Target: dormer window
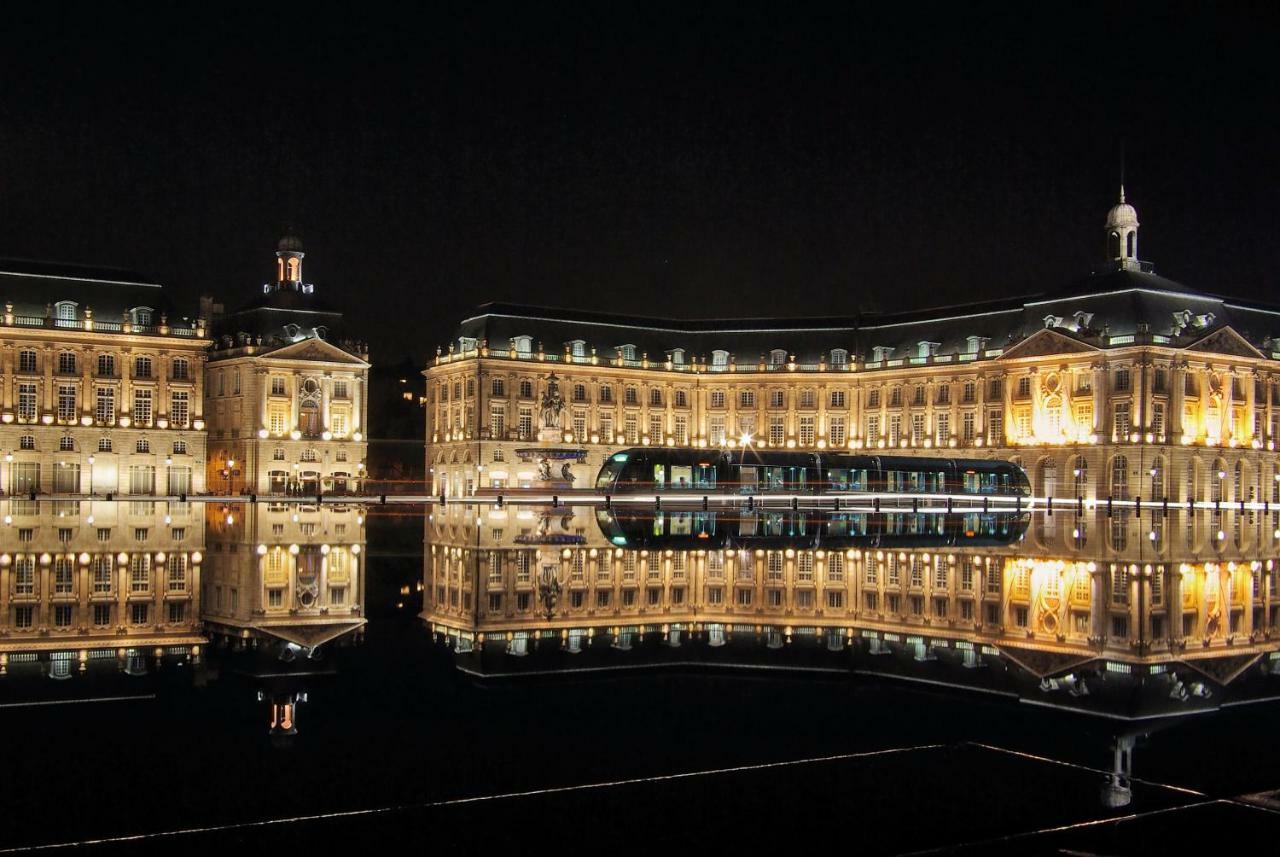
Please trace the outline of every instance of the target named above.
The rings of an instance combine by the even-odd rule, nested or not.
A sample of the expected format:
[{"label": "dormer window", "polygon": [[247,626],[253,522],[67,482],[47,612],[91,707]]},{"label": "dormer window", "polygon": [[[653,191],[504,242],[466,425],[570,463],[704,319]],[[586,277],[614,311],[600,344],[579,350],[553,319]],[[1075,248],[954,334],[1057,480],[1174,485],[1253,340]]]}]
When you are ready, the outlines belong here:
[{"label": "dormer window", "polygon": [[573,357],[586,357],[586,345],[584,340],[578,339],[566,343],[567,349]]},{"label": "dormer window", "polygon": [[512,350],[519,356],[529,356],[532,352],[532,337],[527,335],[512,337]]},{"label": "dormer window", "polygon": [[636,346],[633,344],[625,344],[618,346],[617,350],[621,360],[632,361],[636,360]]},{"label": "dormer window", "polygon": [[1093,318],[1093,313],[1082,311],[1076,311],[1073,315],[1075,322],[1077,332],[1089,329]]},{"label": "dormer window", "polygon": [[327,340],[327,327],[323,326],[318,326],[313,329],[316,339]]},{"label": "dormer window", "polygon": [[967,353],[973,354],[977,354],[984,348],[987,341],[986,337],[971,335],[966,338]]},{"label": "dormer window", "polygon": [[714,350],[712,353],[712,361],[711,365],[713,370],[722,370],[728,367],[729,363],[729,352],[725,350]]},{"label": "dormer window", "polygon": [[152,317],[153,309],[149,307],[135,307],[131,312],[133,324],[140,326],[150,326],[152,323]]},{"label": "dormer window", "polygon": [[784,349],[772,349],[769,354],[769,364],[772,366],[780,366],[785,364],[789,353]]},{"label": "dormer window", "polygon": [[61,301],[55,304],[54,311],[54,315],[56,326],[61,327],[66,327],[73,326],[77,317],[77,304],[72,301]]},{"label": "dormer window", "polygon": [[1214,313],[1207,313],[1202,315],[1196,315],[1195,320],[1196,326],[1202,328],[1207,328],[1213,324],[1215,317]]},{"label": "dormer window", "polygon": [[459,350],[465,353],[476,349],[477,339],[473,337],[459,337]]},{"label": "dormer window", "polygon": [[284,329],[286,337],[291,340],[294,340],[298,338],[300,331],[300,327],[296,324],[287,324]]},{"label": "dormer window", "polygon": [[1063,321],[1063,317],[1050,314],[1045,316],[1043,319],[1044,327],[1048,329],[1056,328],[1061,326]]},{"label": "dormer window", "polygon": [[845,368],[848,363],[848,351],[845,349],[832,349],[830,353],[830,363],[833,368]]},{"label": "dormer window", "polygon": [[917,356],[921,358],[927,358],[935,356],[941,343],[925,341],[920,341],[917,346],[918,350]]},{"label": "dormer window", "polygon": [[888,359],[894,350],[894,347],[882,346],[875,346],[872,348],[873,360],[875,362],[882,362]]},{"label": "dormer window", "polygon": [[684,365],[685,359],[685,351],[681,348],[671,349],[669,353],[670,359],[673,365],[677,366]]}]

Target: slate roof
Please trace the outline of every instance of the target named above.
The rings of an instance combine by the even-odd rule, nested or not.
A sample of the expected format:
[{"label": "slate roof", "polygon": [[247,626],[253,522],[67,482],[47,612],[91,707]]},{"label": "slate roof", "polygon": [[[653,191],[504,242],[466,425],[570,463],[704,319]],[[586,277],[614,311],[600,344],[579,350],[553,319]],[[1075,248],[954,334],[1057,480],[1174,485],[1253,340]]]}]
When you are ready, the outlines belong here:
[{"label": "slate roof", "polygon": [[174,320],[173,308],[160,283],[153,278],[128,270],[19,259],[0,259],[0,302],[13,302],[15,315],[44,317],[47,306],[62,301],[75,301],[81,311],[87,306],[92,308],[96,318],[115,321],[126,311],[138,307],[149,307],[158,312],[165,312]]},{"label": "slate roof", "polygon": [[487,303],[458,325],[456,337],[488,341],[490,349],[507,349],[512,337],[528,335],[549,353],[562,353],[567,342],[584,339],[588,356],[593,345],[601,359],[614,358],[618,345],[634,344],[638,360],[646,351],[651,362],[663,360],[671,349],[685,348],[687,362],[697,355],[708,360],[715,349],[729,350],[740,364],[753,364],[774,349],[786,349],[801,364],[816,364],[834,348],[848,349],[850,356],[871,360],[876,346],[892,349],[890,359],[918,357],[920,342],[937,343],[935,355],[958,355],[970,351],[969,336],[983,337],[983,350],[1007,349],[1049,326],[1071,337],[1100,348],[1124,345],[1127,337],[1142,333],[1168,338],[1170,347],[1183,347],[1229,325],[1260,351],[1271,354],[1273,337],[1280,347],[1280,309],[1259,301],[1244,301],[1207,294],[1154,273],[1145,262],[1143,271],[1112,267],[1045,292],[987,302],[885,314],[864,314],[855,317],[759,319],[680,319],[630,316],[504,303]]}]

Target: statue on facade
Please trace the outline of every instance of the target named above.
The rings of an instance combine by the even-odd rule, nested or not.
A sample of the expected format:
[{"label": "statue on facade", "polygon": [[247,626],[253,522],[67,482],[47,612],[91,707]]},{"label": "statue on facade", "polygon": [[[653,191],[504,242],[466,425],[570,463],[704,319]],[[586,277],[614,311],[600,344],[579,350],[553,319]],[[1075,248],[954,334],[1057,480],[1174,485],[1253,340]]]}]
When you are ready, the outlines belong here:
[{"label": "statue on facade", "polygon": [[547,386],[543,393],[541,400],[542,427],[547,428],[561,428],[561,414],[564,408],[564,401],[559,389],[557,376],[552,372],[547,378]]}]

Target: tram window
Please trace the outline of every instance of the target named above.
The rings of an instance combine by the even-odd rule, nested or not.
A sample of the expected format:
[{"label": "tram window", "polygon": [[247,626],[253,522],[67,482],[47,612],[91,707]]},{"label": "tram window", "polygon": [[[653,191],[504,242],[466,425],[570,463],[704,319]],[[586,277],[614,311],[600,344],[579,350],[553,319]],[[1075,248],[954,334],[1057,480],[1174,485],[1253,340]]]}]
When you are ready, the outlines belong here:
[{"label": "tram window", "polygon": [[709,489],[714,489],[716,486],[716,470],[714,465],[699,463],[695,470],[694,486],[698,488]]},{"label": "tram window", "polygon": [[670,524],[668,531],[668,535],[690,535],[692,532],[692,512],[671,513]]},{"label": "tram window", "polygon": [[742,517],[739,522],[739,536],[748,536],[755,535],[757,527],[757,517],[753,514],[747,514]]},{"label": "tram window", "polygon": [[827,484],[830,489],[834,490],[845,491],[850,490],[850,471],[847,469],[829,469],[827,472]]},{"label": "tram window", "polygon": [[967,471],[963,474],[962,489],[964,493],[978,493],[979,489],[979,478],[975,471]]},{"label": "tram window", "polygon": [[653,468],[653,481],[655,489],[662,489],[665,485],[665,465],[661,464],[655,464]]},{"label": "tram window", "polygon": [[753,466],[741,466],[739,469],[739,483],[740,489],[744,492],[748,492],[755,491],[758,486],[758,468]]},{"label": "tram window", "polygon": [[665,513],[657,510],[654,514],[652,523],[653,527],[652,531],[654,536],[663,536]]},{"label": "tram window", "polygon": [[671,468],[671,487],[678,489],[688,489],[693,487],[693,467],[688,465],[673,465]]},{"label": "tram window", "polygon": [[768,536],[779,536],[786,535],[785,522],[785,518],[783,514],[779,512],[771,512],[764,515],[763,523],[764,525],[762,534]]}]

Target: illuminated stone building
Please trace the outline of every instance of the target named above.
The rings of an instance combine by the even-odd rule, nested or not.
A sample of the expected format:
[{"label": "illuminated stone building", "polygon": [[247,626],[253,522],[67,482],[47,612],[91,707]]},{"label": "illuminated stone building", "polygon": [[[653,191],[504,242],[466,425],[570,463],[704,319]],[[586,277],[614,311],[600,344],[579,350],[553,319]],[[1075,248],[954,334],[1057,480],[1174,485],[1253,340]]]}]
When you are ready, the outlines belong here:
[{"label": "illuminated stone building", "polygon": [[174,310],[159,284],[148,278],[127,272],[40,263],[0,261],[0,300],[4,303],[0,324],[0,493],[171,495],[204,492],[206,457],[202,388],[206,347],[205,320],[180,317]]},{"label": "illuminated stone building", "polygon": [[200,504],[129,499],[116,501],[0,499],[3,524],[0,528],[0,674],[15,663],[42,662],[54,678],[68,678],[92,660],[117,660],[123,669],[136,670],[154,658],[178,654],[198,656],[205,639],[200,626],[200,583],[204,546],[204,516]]},{"label": "illuminated stone building", "polygon": [[345,339],[341,313],[316,298],[313,285],[302,280],[303,249],[297,238],[284,237],[276,250],[276,281],[264,285],[260,296],[240,309],[212,319],[215,341],[209,357],[206,403],[210,431],[209,490],[221,493],[287,494],[345,493],[359,490],[365,468],[368,376],[368,346]]},{"label": "illuminated stone building", "polygon": [[[1037,496],[1279,501],[1275,449],[1280,423],[1280,312],[1256,302],[1208,296],[1157,274],[1137,257],[1137,214],[1121,197],[1104,219],[1108,256],[1102,270],[1055,291],[957,308],[845,319],[719,321],[647,319],[491,304],[460,324],[457,337],[426,370],[427,462],[431,491],[458,497],[481,489],[532,486],[537,480],[530,450],[552,446],[579,448],[584,455],[571,468],[574,487],[588,487],[605,457],[620,447],[650,444],[732,448],[747,441],[757,448],[879,450],[1011,459],[1028,469]],[[553,376],[564,402],[550,439],[540,405]]]},{"label": "illuminated stone building", "polygon": [[203,587],[205,629],[216,642],[233,642],[237,647],[266,645],[296,654],[310,654],[326,643],[359,632],[364,625],[364,569],[365,527],[362,507],[327,503],[320,505],[299,503],[207,504],[209,541]]}]

